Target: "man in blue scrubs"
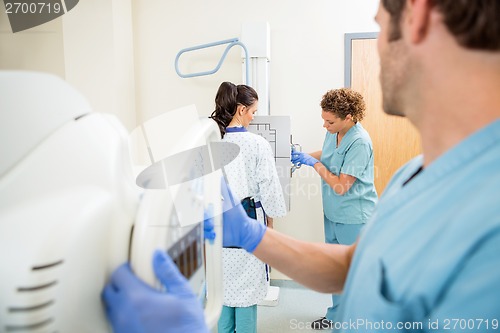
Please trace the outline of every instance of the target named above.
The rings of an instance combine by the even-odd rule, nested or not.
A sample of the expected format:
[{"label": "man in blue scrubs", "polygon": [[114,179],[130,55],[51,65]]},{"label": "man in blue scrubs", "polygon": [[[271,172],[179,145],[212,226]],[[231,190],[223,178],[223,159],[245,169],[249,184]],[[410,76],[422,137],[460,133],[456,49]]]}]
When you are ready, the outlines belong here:
[{"label": "man in blue scrubs", "polygon": [[[386,113],[407,117],[420,132],[424,154],[400,168],[387,187],[357,243],[351,246],[302,242],[264,227],[248,218],[240,206],[226,208],[224,215],[224,244],[240,246],[304,285],[316,290],[331,293],[343,290],[344,295],[335,324],[336,330],[344,332],[372,332],[407,331],[432,332],[448,331],[461,332],[499,332],[500,308],[500,35],[500,0],[382,0],[376,18],[381,29],[378,41],[384,109]],[[171,309],[183,319],[175,322],[165,319],[161,325],[145,332],[203,332],[202,313],[184,304],[193,304],[184,284],[176,280],[169,293],[161,294],[129,281],[136,276],[121,267],[113,276],[104,298],[112,315],[111,321],[117,332],[123,332],[116,317],[136,322],[142,327],[159,318]],[[170,261],[163,261],[156,272],[177,272]],[[148,314],[138,318],[130,308]],[[175,293],[176,288],[184,291],[181,295]],[[137,302],[148,298],[155,302]]]}]

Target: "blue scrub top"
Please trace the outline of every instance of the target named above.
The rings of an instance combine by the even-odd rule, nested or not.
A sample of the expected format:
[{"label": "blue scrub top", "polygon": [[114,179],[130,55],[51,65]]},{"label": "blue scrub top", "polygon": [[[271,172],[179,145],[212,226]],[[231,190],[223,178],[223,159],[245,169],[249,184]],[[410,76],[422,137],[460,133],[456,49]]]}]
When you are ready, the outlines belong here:
[{"label": "blue scrub top", "polygon": [[467,138],[432,163],[405,185],[402,185],[423,165],[422,157],[415,158],[397,172],[384,192],[370,220],[362,232],[348,276],[338,316],[339,324],[343,322],[342,332],[359,332],[374,331],[371,327],[345,324],[355,322],[379,325],[384,322],[386,327],[377,331],[459,332],[465,331],[486,332],[499,330],[500,308],[500,120]]},{"label": "blue scrub top", "polygon": [[374,184],[374,160],[372,143],[369,135],[360,123],[356,123],[345,135],[341,140],[341,144],[337,148],[337,133],[333,134],[327,132],[322,149],[321,161],[329,171],[338,176],[341,173],[356,177],[356,180],[348,192],[343,195],[339,195],[322,179],[322,188],[323,208],[325,216],[331,221],[336,223],[351,224],[361,224],[366,222],[369,218],[378,199]]}]

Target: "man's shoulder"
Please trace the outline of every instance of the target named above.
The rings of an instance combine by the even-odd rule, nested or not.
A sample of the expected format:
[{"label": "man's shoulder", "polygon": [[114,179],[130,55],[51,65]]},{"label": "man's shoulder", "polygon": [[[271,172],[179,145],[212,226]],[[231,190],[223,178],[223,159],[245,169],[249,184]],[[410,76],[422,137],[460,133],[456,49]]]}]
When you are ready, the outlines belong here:
[{"label": "man's shoulder", "polygon": [[399,183],[403,182],[409,178],[419,170],[423,165],[423,155],[418,155],[407,162],[396,171],[389,182],[387,188],[391,187],[395,183]]}]

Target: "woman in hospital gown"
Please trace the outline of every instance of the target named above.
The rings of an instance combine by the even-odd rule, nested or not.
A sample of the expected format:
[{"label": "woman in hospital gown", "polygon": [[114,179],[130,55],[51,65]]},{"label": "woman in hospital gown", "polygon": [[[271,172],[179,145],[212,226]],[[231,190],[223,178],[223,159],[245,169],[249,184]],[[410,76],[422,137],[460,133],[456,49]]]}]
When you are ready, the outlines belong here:
[{"label": "woman in hospital gown", "polygon": [[[225,175],[234,195],[240,200],[250,197],[255,201],[257,219],[272,228],[272,218],[285,216],[286,212],[285,204],[270,144],[261,136],[248,132],[247,128],[257,110],[258,98],[256,91],[251,87],[244,85],[235,85],[229,82],[223,82],[219,87],[215,100],[216,107],[211,116],[218,123],[224,142],[233,143],[239,146],[240,152],[234,160],[224,167]],[[218,332],[256,333],[257,324],[257,304],[266,296],[269,278],[269,271],[264,263],[241,248],[223,248],[224,305],[218,325]]]}]

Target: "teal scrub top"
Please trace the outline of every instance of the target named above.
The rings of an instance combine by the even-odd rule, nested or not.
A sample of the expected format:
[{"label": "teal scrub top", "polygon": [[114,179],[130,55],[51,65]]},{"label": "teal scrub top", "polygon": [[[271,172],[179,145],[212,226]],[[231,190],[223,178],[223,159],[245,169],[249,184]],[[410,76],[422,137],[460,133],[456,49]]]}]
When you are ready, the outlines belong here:
[{"label": "teal scrub top", "polygon": [[336,223],[351,224],[360,224],[365,223],[369,218],[378,199],[374,184],[374,160],[372,143],[369,135],[360,123],[356,123],[345,135],[342,139],[340,144],[337,148],[337,133],[333,134],[327,132],[324,142],[320,161],[329,171],[338,176],[342,173],[356,177],[356,180],[350,189],[343,195],[339,195],[322,179],[322,190],[323,208],[325,216],[331,221]]},{"label": "teal scrub top", "polygon": [[[467,138],[430,164],[405,185],[403,185],[423,164],[422,157],[415,158],[399,170],[392,179],[362,233],[348,276],[339,311],[338,324],[342,332],[392,331],[449,332],[480,332],[499,331],[500,309],[500,119]],[[373,329],[373,325],[381,326],[383,321],[385,328]],[[360,325],[346,325],[357,321]]]}]

